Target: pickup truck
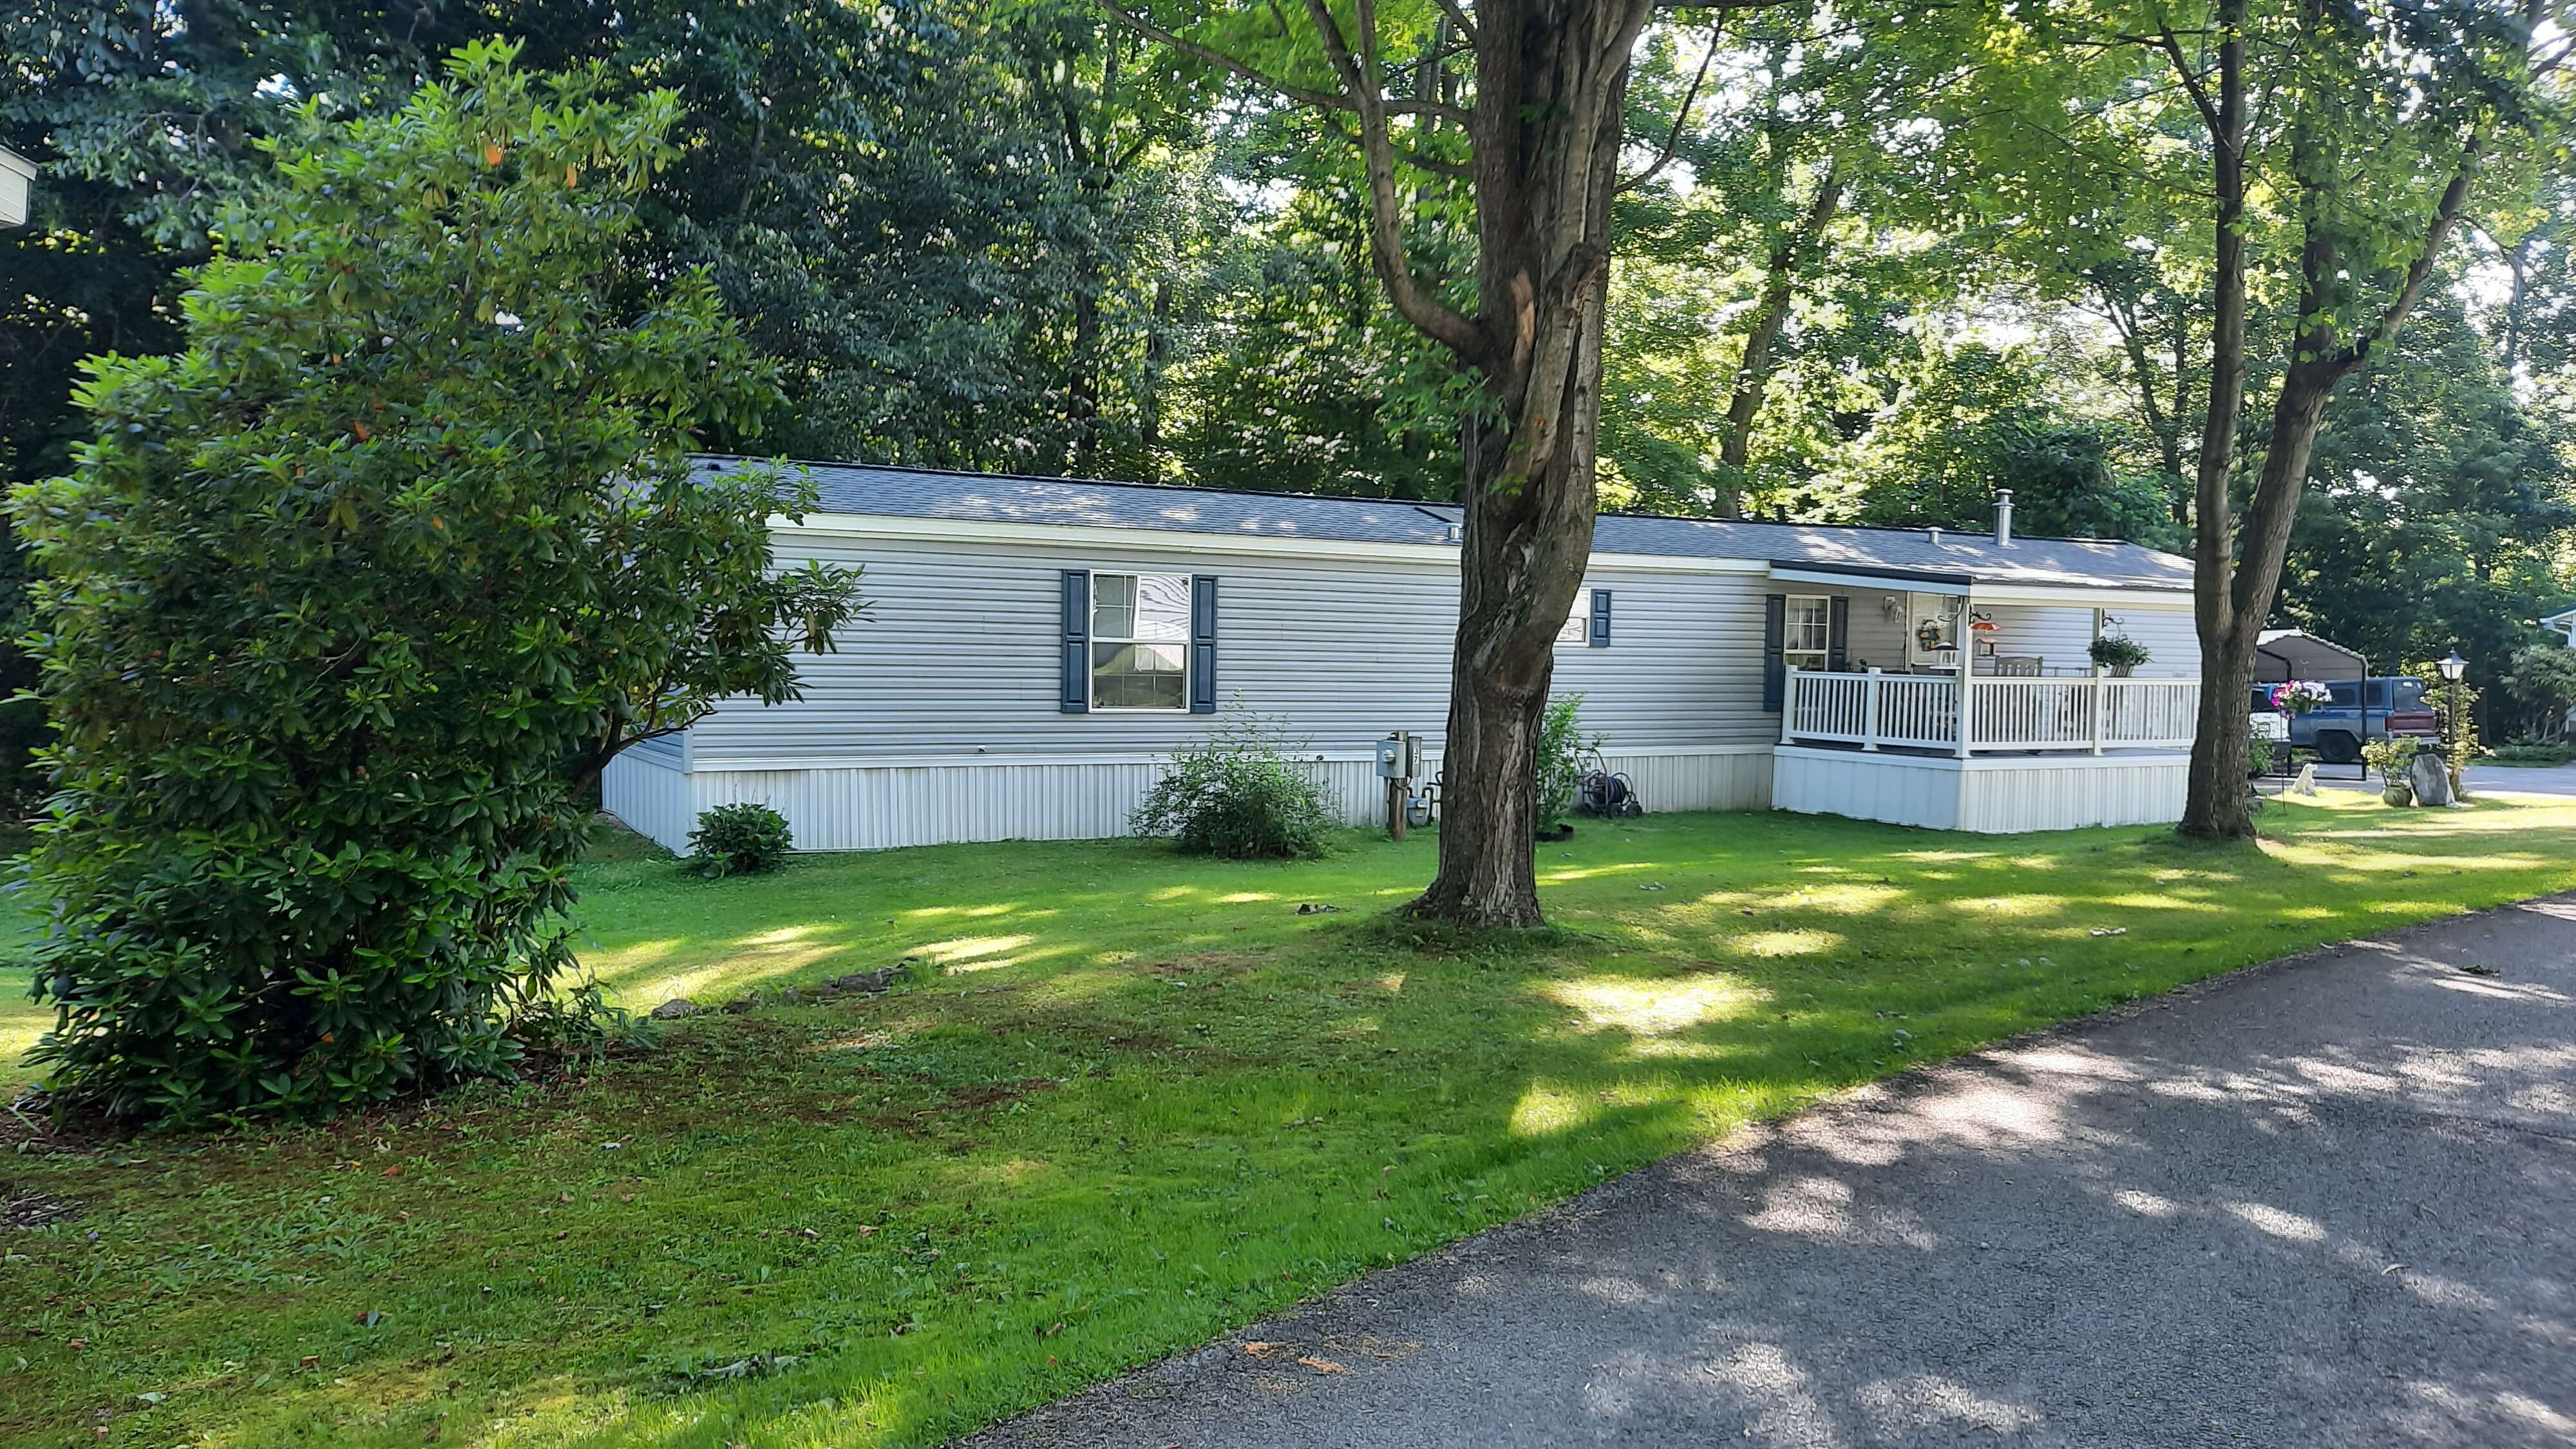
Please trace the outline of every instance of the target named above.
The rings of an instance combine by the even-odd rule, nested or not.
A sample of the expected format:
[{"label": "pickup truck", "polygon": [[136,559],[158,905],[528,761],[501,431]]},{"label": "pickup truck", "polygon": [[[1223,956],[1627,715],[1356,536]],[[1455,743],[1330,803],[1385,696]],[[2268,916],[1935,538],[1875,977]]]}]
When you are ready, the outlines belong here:
[{"label": "pickup truck", "polygon": [[[2431,737],[2438,735],[2439,721],[2427,700],[2425,682],[2409,676],[2374,677],[2366,681],[2369,689],[2366,729],[2362,680],[2326,681],[2331,702],[2303,715],[2290,715],[2290,743],[2315,750],[2319,759],[2332,765],[2357,761],[2362,742],[2404,735]],[[2257,684],[2251,694],[2251,709],[2256,712],[2275,711],[2271,698],[2272,685]]]}]

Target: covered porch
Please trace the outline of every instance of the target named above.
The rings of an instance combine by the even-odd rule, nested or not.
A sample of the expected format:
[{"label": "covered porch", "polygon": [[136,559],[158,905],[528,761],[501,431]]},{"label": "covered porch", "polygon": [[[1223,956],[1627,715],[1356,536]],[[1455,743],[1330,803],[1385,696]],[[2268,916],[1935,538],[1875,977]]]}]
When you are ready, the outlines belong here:
[{"label": "covered porch", "polygon": [[[2199,662],[2188,588],[2004,576],[1831,569],[1782,563],[1771,570],[1779,586],[1821,588],[1826,629],[1821,654],[1803,621],[1816,613],[1815,596],[1788,595],[1774,687],[1781,726],[1774,764],[1774,807],[1945,829],[2012,832],[2171,821],[2180,818],[2200,701]],[[2105,638],[2131,639],[2145,657],[2116,672],[2094,661],[2092,643]]]}]

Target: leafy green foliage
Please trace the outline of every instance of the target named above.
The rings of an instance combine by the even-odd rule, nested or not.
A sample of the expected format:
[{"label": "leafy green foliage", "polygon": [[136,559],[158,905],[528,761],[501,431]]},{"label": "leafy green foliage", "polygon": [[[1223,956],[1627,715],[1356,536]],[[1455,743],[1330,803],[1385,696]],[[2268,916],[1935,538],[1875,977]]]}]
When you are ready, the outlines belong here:
[{"label": "leafy green foliage", "polygon": [[2162,482],[2118,469],[2110,430],[2098,423],[2066,419],[2050,399],[2036,359],[2026,354],[1971,347],[1929,355],[1910,373],[1896,402],[1851,452],[1841,480],[1850,513],[1862,522],[1907,526],[1936,525],[1981,533],[1992,526],[1995,491],[2014,490],[2018,531],[2030,536],[2113,537],[2165,546],[2180,542]]},{"label": "leafy green foliage", "polygon": [[1583,694],[1572,693],[1551,698],[1545,713],[1536,753],[1537,808],[1533,818],[1539,831],[1552,831],[1563,825],[1578,799],[1587,754],[1598,750],[1602,737],[1582,735],[1580,716]]},{"label": "leafy green foliage", "polygon": [[2417,737],[2409,735],[2392,735],[2366,742],[2362,747],[2362,758],[2367,769],[2392,786],[2401,783],[2412,760],[2419,750],[2422,742]]},{"label": "leafy green foliage", "polygon": [[2150,661],[2150,652],[2144,644],[2125,634],[2106,634],[2091,641],[2088,647],[2088,655],[2092,663],[2105,669],[2134,668]]},{"label": "leafy green foliage", "polygon": [[60,737],[48,755],[58,791],[28,862],[31,885],[54,906],[37,982],[58,1023],[39,1050],[63,1096],[121,1117],[190,1120],[373,1101],[413,1085],[510,1070],[510,1016],[544,999],[571,956],[562,919],[589,819],[575,795],[619,748],[685,724],[721,694],[793,695],[787,630],[820,645],[851,610],[852,579],[816,569],[769,577],[766,519],[803,501],[788,477],[756,468],[691,477],[685,452],[694,425],[749,426],[773,390],[700,275],[682,275],[646,307],[622,312],[600,293],[647,177],[668,159],[672,96],[604,102],[595,72],[541,79],[514,68],[509,46],[470,46],[395,116],[325,129],[277,158],[278,192],[229,214],[228,255],[194,273],[183,355],[96,360],[79,398],[97,428],[71,475],[17,490],[14,515],[37,552],[34,650]]},{"label": "leafy green foliage", "polygon": [[2554,642],[2523,647],[2510,657],[2510,671],[2500,681],[2525,708],[2523,727],[2533,739],[2547,739],[2565,736],[2568,712],[2576,707],[2576,649]]},{"label": "leafy green foliage", "polygon": [[701,813],[689,838],[688,867],[695,873],[711,879],[769,872],[783,864],[794,846],[789,822],[775,808],[756,802],[738,802],[717,806]]},{"label": "leafy green foliage", "polygon": [[1316,858],[1326,853],[1329,834],[1340,825],[1324,783],[1288,755],[1290,744],[1276,727],[1247,711],[1218,726],[1205,741],[1179,751],[1135,811],[1131,825],[1138,835],[1171,837],[1180,851],[1239,860]]}]

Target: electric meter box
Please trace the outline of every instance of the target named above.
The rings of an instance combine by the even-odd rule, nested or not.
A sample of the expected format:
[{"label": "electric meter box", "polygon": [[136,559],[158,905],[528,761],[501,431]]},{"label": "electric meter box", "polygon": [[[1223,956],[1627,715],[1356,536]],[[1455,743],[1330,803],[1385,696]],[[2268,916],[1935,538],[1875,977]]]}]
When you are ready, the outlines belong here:
[{"label": "electric meter box", "polygon": [[1388,779],[1409,779],[1421,775],[1420,743],[1418,738],[1408,733],[1376,741],[1376,775]]}]

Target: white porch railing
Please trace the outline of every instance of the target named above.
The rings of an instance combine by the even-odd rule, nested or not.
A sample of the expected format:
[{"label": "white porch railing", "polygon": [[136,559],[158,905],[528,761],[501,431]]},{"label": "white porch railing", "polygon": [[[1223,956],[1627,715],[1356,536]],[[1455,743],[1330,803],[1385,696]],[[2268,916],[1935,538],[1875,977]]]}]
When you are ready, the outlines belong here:
[{"label": "white porch railing", "polygon": [[[1870,751],[1886,746],[1949,751],[1955,753],[2188,748],[2195,733],[2199,683],[2189,679],[2122,679],[2105,676],[1959,678],[1943,675],[1790,671],[1785,674],[1782,742],[1849,743]],[[1967,691],[1967,736],[1961,744],[1959,696],[1963,683]]]}]

